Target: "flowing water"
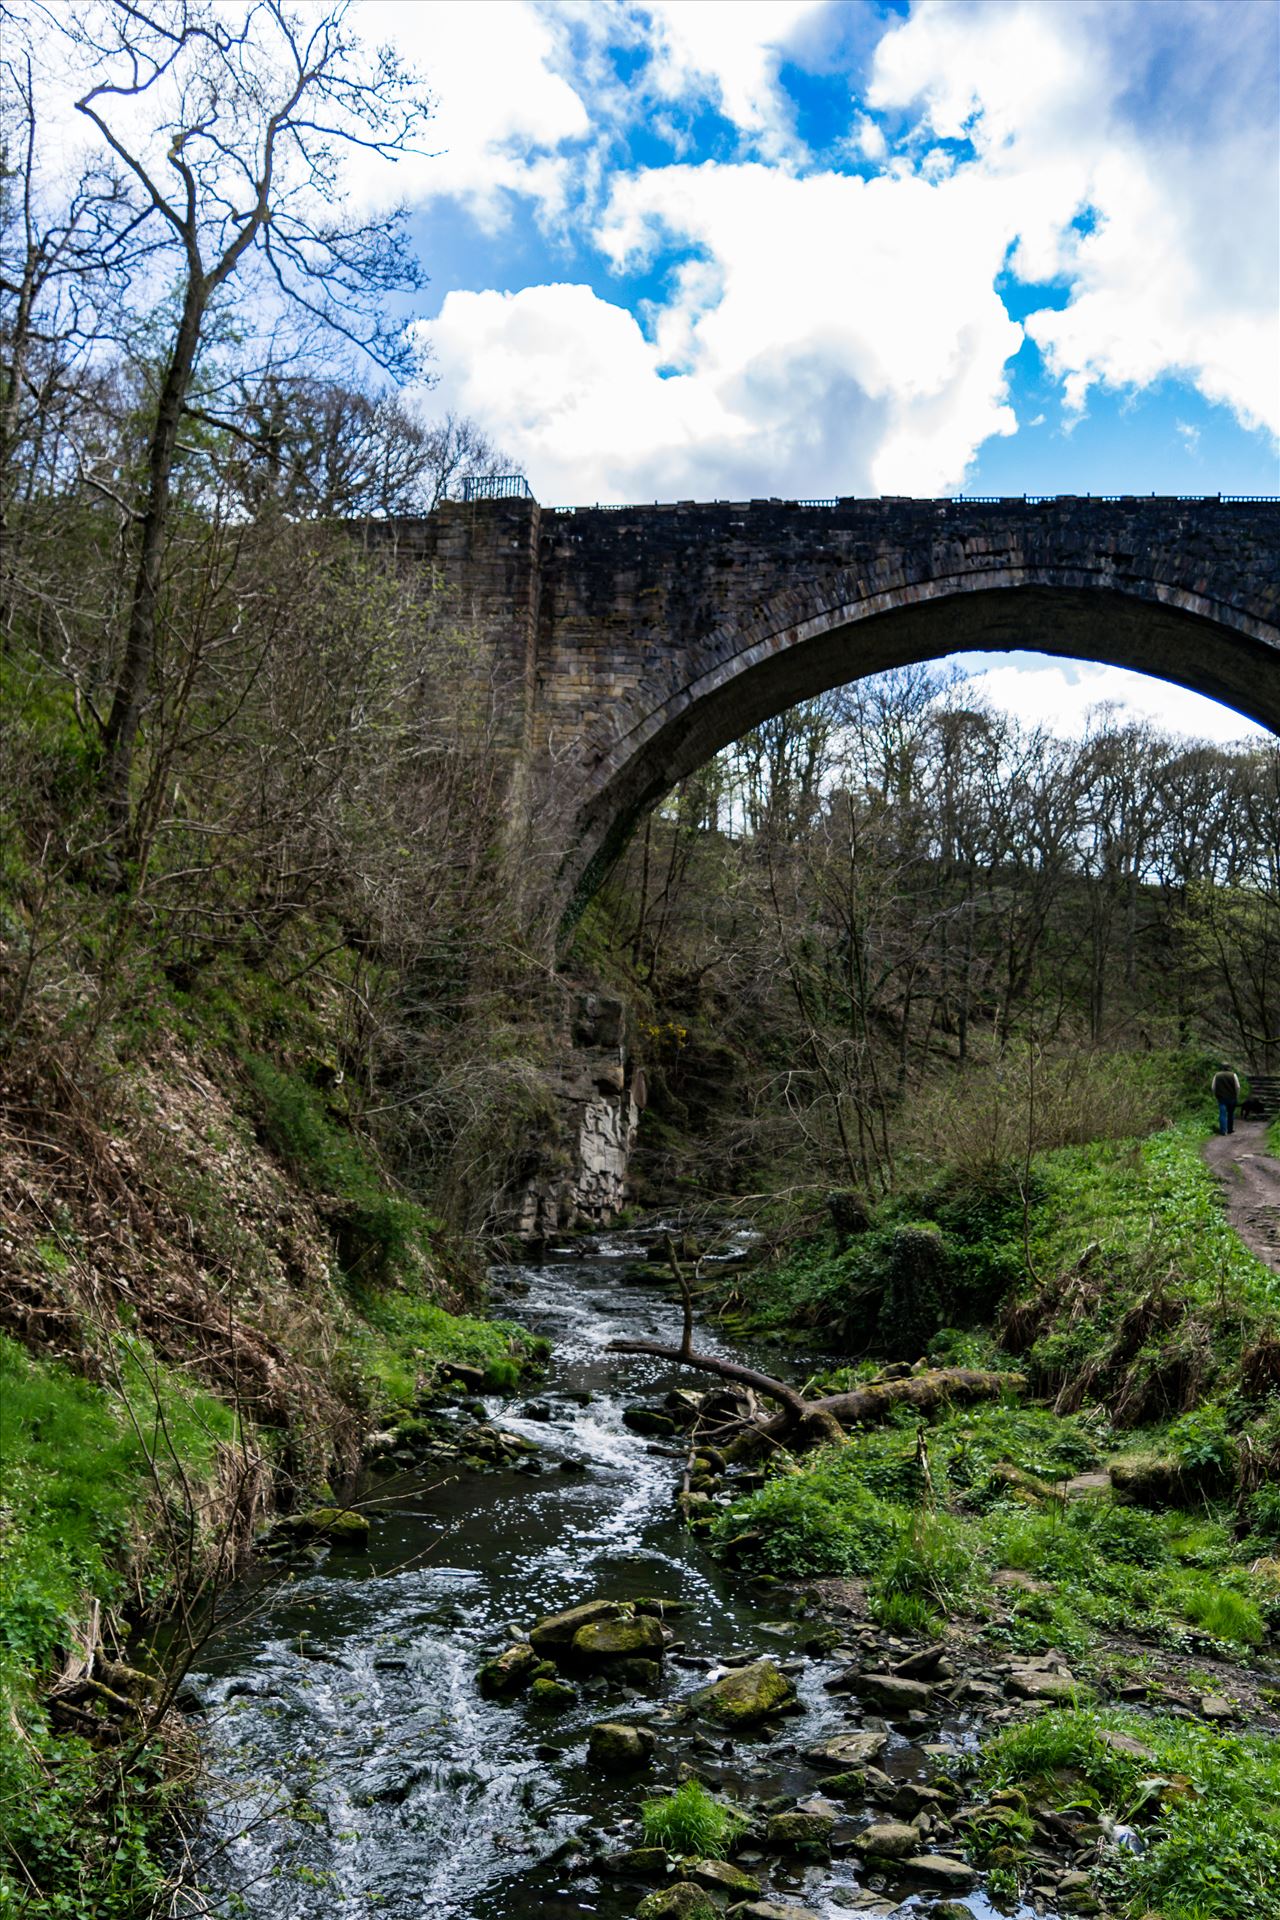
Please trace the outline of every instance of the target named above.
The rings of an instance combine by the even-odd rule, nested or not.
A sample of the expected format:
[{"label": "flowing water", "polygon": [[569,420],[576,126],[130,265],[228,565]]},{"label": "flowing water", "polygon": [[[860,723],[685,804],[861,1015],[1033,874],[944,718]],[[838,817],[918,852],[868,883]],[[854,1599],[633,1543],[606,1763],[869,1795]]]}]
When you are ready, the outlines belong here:
[{"label": "flowing water", "polygon": [[[674,1784],[680,1759],[749,1801],[814,1790],[817,1780],[796,1751],[846,1724],[848,1715],[821,1686],[833,1669],[805,1660],[795,1674],[805,1713],[761,1741],[739,1740],[726,1752],[663,1714],[735,1657],[762,1651],[787,1660],[810,1629],[772,1618],[729,1585],[680,1523],[673,1501],[681,1463],[622,1424],[627,1403],[678,1383],[665,1362],[609,1353],[614,1338],[677,1338],[679,1312],[665,1296],[624,1282],[625,1263],[645,1250],[622,1239],[596,1238],[584,1256],[517,1270],[512,1280],[529,1291],[508,1310],[554,1342],[553,1360],[531,1416],[495,1399],[489,1413],[503,1429],[539,1442],[539,1471],[464,1472],[443,1483],[404,1475],[366,1489],[374,1524],[369,1554],[328,1556],[281,1587],[246,1596],[245,1616],[195,1676],[212,1779],[200,1870],[219,1906],[261,1920],[308,1920],[369,1913],[391,1920],[623,1920],[643,1893],[592,1872],[588,1856],[603,1833],[619,1846],[637,1843],[636,1800],[654,1781]],[[481,1697],[474,1675],[485,1659],[545,1614],[597,1596],[665,1595],[684,1602],[659,1697],[649,1701],[588,1682],[576,1707],[555,1717]],[[601,1718],[642,1719],[659,1733],[655,1764],[641,1782],[602,1778],[586,1765],[586,1732]],[[855,1860],[769,1873],[773,1892],[835,1919],[860,1902]],[[896,1733],[884,1766],[906,1778],[925,1773],[927,1758]],[[972,1744],[974,1728],[959,1720],[922,1737]],[[964,1902],[976,1916],[993,1913],[979,1894]],[[701,1328],[699,1345],[716,1351],[712,1329]]]}]

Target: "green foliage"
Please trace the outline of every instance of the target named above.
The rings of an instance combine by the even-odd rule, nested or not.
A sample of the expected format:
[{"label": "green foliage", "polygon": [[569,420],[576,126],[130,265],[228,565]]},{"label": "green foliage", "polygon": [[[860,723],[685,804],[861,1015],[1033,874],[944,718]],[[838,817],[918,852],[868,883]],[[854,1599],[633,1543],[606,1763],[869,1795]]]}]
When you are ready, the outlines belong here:
[{"label": "green foliage", "polygon": [[442,1362],[457,1362],[482,1369],[490,1392],[510,1391],[528,1368],[546,1355],[548,1343],[513,1323],[452,1314],[434,1303],[401,1291],[376,1292],[360,1289],[354,1296],[361,1318],[347,1337],[346,1350],[349,1360],[372,1389],[374,1399],[381,1412],[412,1408],[435,1378]]},{"label": "green foliage", "polygon": [[990,1313],[993,1306],[1023,1274],[1021,1184],[1016,1170],[989,1166],[972,1173],[950,1173],[884,1200],[866,1231],[847,1235],[829,1231],[795,1244],[777,1266],[750,1276],[750,1320],[763,1328],[814,1326],[835,1344],[913,1360],[940,1340],[946,1321],[950,1343],[964,1338],[963,1330]]},{"label": "green foliage", "polygon": [[917,1511],[905,1524],[900,1521],[894,1543],[878,1566],[870,1592],[873,1615],[887,1625],[881,1609],[890,1602],[913,1601],[925,1610],[926,1617],[970,1611],[978,1597],[980,1585],[980,1543],[963,1523],[949,1515]]},{"label": "green foliage", "polygon": [[370,1148],[332,1118],[321,1093],[295,1073],[287,1072],[261,1056],[250,1054],[244,1058],[245,1069],[262,1109],[264,1131],[270,1144],[314,1193],[336,1199],[340,1203],[333,1220],[341,1265],[351,1279],[377,1282],[419,1278],[428,1263],[430,1240],[438,1225],[419,1204],[391,1190]]},{"label": "green foliage", "polygon": [[[1157,1912],[1163,1920],[1269,1920],[1280,1875],[1280,1756],[1273,1741],[1219,1733],[1200,1723],[1128,1712],[1057,1709],[1004,1731],[982,1751],[977,1770],[987,1788],[1022,1787],[1053,1806],[1055,1792],[1142,1828],[1146,1844],[1142,1853],[1117,1850],[1107,1856],[1102,1886],[1128,1920]],[[1104,1738],[1108,1732],[1138,1740],[1149,1757],[1119,1751]]]},{"label": "green foliage", "polygon": [[1214,1482],[1227,1483],[1234,1478],[1239,1448],[1229,1425],[1229,1417],[1225,1408],[1203,1406],[1174,1420],[1168,1431],[1165,1442],[1181,1468],[1202,1483]]},{"label": "green foliage", "polygon": [[1246,1501],[1246,1511],[1252,1534],[1261,1543],[1272,1545],[1280,1543],[1280,1481],[1269,1481],[1249,1494]]},{"label": "green foliage", "polygon": [[745,1532],[760,1533],[747,1558],[752,1567],[787,1578],[870,1572],[889,1550],[897,1530],[897,1516],[892,1506],[840,1470],[841,1452],[824,1452],[802,1471],[772,1476],[760,1490],[735,1503],[716,1519],[715,1537],[723,1543]]},{"label": "green foliage", "polygon": [[699,1780],[689,1779],[669,1795],[647,1799],[642,1803],[641,1814],[645,1845],[664,1847],[669,1854],[723,1859],[749,1824],[745,1814],[712,1796]]},{"label": "green foliage", "polygon": [[161,1817],[160,1804],[148,1792],[158,1779],[157,1766],[144,1756],[127,1794],[105,1758],[79,1740],[52,1739],[39,1702],[39,1681],[66,1646],[70,1621],[82,1617],[90,1595],[109,1605],[124,1593],[129,1565],[158,1598],[166,1575],[144,1557],[149,1532],[191,1541],[201,1521],[187,1506],[186,1487],[198,1498],[212,1485],[219,1449],[235,1440],[236,1424],[229,1409],[156,1362],[142,1343],[120,1337],[107,1355],[107,1371],[118,1383],[114,1392],[72,1374],[63,1363],[37,1359],[8,1337],[0,1334],[0,1406],[4,1462],[3,1504],[0,1508],[0,1823],[10,1847],[0,1858],[0,1912],[25,1911],[25,1881],[12,1870],[16,1853],[47,1891],[38,1912],[71,1920],[90,1912],[109,1920],[142,1911],[164,1879],[153,1849]]},{"label": "green foliage", "polygon": [[846,1443],[785,1464],[757,1491],[735,1502],[716,1519],[714,1538],[733,1543],[738,1562],[788,1579],[823,1574],[868,1574],[872,1614],[888,1629],[931,1632],[939,1618],[956,1612],[982,1615],[996,1569],[1020,1571],[1048,1589],[1014,1594],[1011,1620],[998,1631],[1026,1652],[1055,1645],[1072,1652],[1086,1650],[1100,1631],[1123,1631],[1184,1649],[1198,1642],[1238,1654],[1260,1645],[1276,1603],[1262,1576],[1250,1571],[1227,1512],[1153,1512],[1101,1495],[1063,1503],[1053,1493],[1053,1483],[1097,1463],[1109,1433],[1096,1419],[999,1404],[947,1413],[925,1431],[935,1505],[927,1506],[918,1450],[918,1418],[851,1435]]}]

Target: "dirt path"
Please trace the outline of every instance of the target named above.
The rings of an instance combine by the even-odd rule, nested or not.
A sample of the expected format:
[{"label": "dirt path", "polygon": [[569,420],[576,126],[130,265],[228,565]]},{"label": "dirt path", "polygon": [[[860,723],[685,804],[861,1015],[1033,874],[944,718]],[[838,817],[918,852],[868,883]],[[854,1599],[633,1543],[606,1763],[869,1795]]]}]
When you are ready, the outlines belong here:
[{"label": "dirt path", "polygon": [[1224,1187],[1228,1219],[1248,1247],[1275,1272],[1280,1272],[1280,1162],[1266,1151],[1266,1123],[1237,1121],[1235,1132],[1227,1136],[1215,1135],[1205,1144],[1204,1157]]}]

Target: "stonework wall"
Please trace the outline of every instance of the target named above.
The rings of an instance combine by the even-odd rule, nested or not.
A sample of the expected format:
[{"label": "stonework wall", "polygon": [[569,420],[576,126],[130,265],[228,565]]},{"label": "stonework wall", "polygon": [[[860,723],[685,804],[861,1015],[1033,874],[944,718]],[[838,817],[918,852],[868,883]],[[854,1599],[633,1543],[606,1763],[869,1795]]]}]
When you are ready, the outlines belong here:
[{"label": "stonework wall", "polygon": [[1203,691],[1280,731],[1280,511],[1274,503],[1167,499],[1057,500],[1046,502],[842,501],[830,506],[768,501],[552,512],[519,500],[447,505],[423,523],[401,523],[394,537],[436,569],[459,608],[487,638],[506,704],[505,728],[523,767],[513,804],[542,812],[560,843],[560,887],[573,891],[662,792],[730,739],[790,703],[865,673],[962,649],[1032,648],[1133,667]]}]

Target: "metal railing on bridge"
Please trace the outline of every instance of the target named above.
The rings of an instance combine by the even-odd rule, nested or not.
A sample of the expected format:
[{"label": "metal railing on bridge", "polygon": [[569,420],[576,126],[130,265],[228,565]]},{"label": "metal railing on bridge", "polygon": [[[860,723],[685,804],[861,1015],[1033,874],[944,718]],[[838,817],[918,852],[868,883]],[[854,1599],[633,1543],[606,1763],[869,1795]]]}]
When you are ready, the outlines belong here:
[{"label": "metal railing on bridge", "polygon": [[469,477],[463,480],[462,499],[464,503],[490,499],[521,498],[533,499],[533,495],[524,474],[509,474]]}]

